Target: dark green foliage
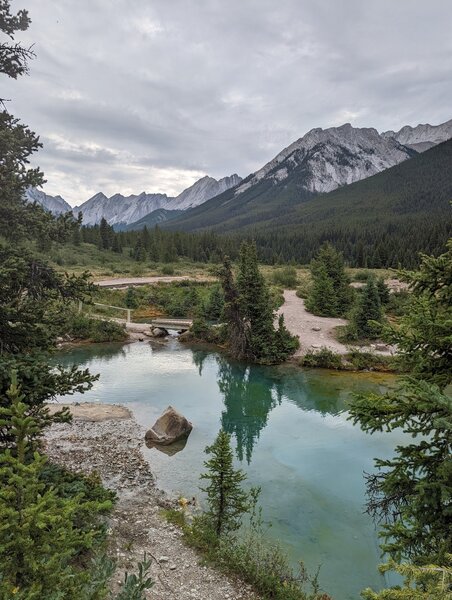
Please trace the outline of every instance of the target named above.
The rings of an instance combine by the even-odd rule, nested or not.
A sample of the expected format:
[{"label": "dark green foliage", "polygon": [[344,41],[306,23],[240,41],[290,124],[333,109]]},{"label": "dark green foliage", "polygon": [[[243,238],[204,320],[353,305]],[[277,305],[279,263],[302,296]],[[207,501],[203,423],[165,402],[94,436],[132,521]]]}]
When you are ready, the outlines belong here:
[{"label": "dark green foliage", "polygon": [[353,291],[350,285],[349,279],[345,272],[343,257],[330,243],[324,243],[315,259],[313,259],[310,266],[311,270],[312,282],[306,302],[306,307],[310,312],[321,316],[336,317],[343,316],[349,308],[353,299]]},{"label": "dark green foliage", "polygon": [[102,249],[109,249],[112,247],[113,239],[113,229],[108,223],[104,217],[102,217],[99,227],[99,247]]},{"label": "dark green foliage", "polygon": [[87,282],[88,274],[78,277],[58,274],[45,263],[37,259],[29,252],[22,248],[14,248],[0,245],[0,353],[18,354],[40,348],[49,349],[60,332],[65,318],[63,306],[66,310],[68,305],[74,301],[84,299],[92,288]]},{"label": "dark green foliage", "polygon": [[208,298],[204,306],[204,313],[205,317],[209,320],[218,322],[222,318],[224,306],[224,295],[220,285],[215,285],[211,290]]},{"label": "dark green foliage", "polygon": [[126,293],[125,298],[125,304],[127,308],[133,309],[138,307],[138,302],[137,293],[134,287],[130,286],[129,286]]},{"label": "dark green foliage", "polygon": [[[25,404],[14,374],[8,393],[10,407],[0,409],[0,423],[12,422],[15,452],[8,450],[0,454],[0,589],[2,597],[11,597],[20,592],[23,598],[41,600],[48,598],[58,598],[70,600],[75,597],[85,597],[79,593],[90,581],[90,572],[83,568],[83,561],[90,551],[103,540],[103,530],[93,523],[93,518],[111,507],[111,500],[85,500],[83,492],[64,497],[55,488],[44,485],[43,476],[46,462],[45,458],[33,449],[33,440],[39,430],[39,423],[29,415],[29,407]],[[105,581],[100,588],[94,591],[90,598],[102,598]],[[89,516],[88,523],[83,516]]]},{"label": "dark green foliage", "polygon": [[382,306],[386,306],[389,303],[390,299],[390,291],[383,277],[379,277],[376,281],[376,284],[380,301]]},{"label": "dark green foliage", "polygon": [[381,332],[381,325],[383,317],[380,296],[375,280],[372,276],[368,280],[365,286],[362,290],[357,299],[356,306],[352,312],[350,323],[348,329],[355,339],[376,339]]},{"label": "dark green foliage", "polygon": [[350,350],[345,356],[346,359],[350,364],[353,370],[361,371],[362,370],[371,370],[389,372],[397,371],[397,365],[394,357],[357,350]]},{"label": "dark green foliage", "polygon": [[401,276],[409,283],[411,292],[402,318],[397,327],[387,328],[385,333],[387,340],[398,345],[402,367],[422,378],[438,384],[443,388],[452,381],[452,339],[451,334],[452,312],[452,240],[449,240],[446,251],[437,258],[423,255],[420,270],[414,273],[405,272]]},{"label": "dark green foliage", "polygon": [[394,292],[389,295],[389,300],[385,308],[386,314],[395,317],[400,317],[404,316],[407,312],[410,301],[410,294],[407,290],[403,290],[398,292]]},{"label": "dark green foliage", "polygon": [[375,394],[358,396],[352,401],[351,418],[370,434],[376,431],[391,431],[399,427],[417,440],[411,444],[396,447],[396,456],[388,460],[375,459],[379,473],[366,476],[369,497],[368,512],[383,522],[381,534],[383,539],[382,550],[399,563],[403,558],[422,564],[434,563],[443,564],[447,552],[452,554],[452,521],[450,517],[450,504],[452,500],[452,399],[440,391],[438,387],[423,381],[408,379],[397,389],[382,396]]},{"label": "dark green foliage", "polygon": [[191,332],[192,332],[196,340],[205,341],[209,341],[210,335],[211,330],[207,322],[203,316],[198,316],[193,319],[193,323],[191,328]]},{"label": "dark green foliage", "polygon": [[282,362],[294,353],[299,344],[297,338],[291,336],[285,326],[283,316],[279,318],[278,327],[275,331],[274,322],[275,318],[273,304],[268,287],[258,267],[256,247],[254,243],[243,243],[241,247],[239,269],[236,284],[233,278],[229,259],[225,259],[223,268],[220,274],[225,302],[224,311],[224,318],[228,328],[228,348],[236,358],[246,359],[252,362],[271,364]]},{"label": "dark green foliage", "polygon": [[[452,217],[449,204],[452,194],[452,141],[448,141],[381,173],[329,193],[311,197],[301,197],[296,184],[288,186],[285,180],[281,186],[270,185],[264,189],[258,185],[240,195],[240,203],[226,201],[234,198],[234,190],[229,190],[166,224],[166,229],[204,232],[208,230],[244,238],[251,237],[256,240],[260,261],[273,264],[279,261],[308,263],[326,239],[341,251],[350,266],[370,268],[405,266],[411,268],[417,266],[419,251],[438,254],[452,232]],[[224,251],[233,256],[229,248]]]},{"label": "dark green foliage", "polygon": [[405,275],[410,280],[412,292],[409,310],[398,329],[386,329],[388,337],[397,342],[403,358],[403,363],[415,376],[404,381],[398,389],[381,396],[373,394],[357,396],[351,406],[350,417],[366,431],[390,431],[400,427],[414,438],[412,444],[396,447],[396,456],[389,460],[375,460],[380,472],[367,476],[369,500],[368,511],[383,522],[382,536],[384,541],[382,548],[397,562],[407,559],[416,564],[434,563],[444,566],[447,553],[452,554],[451,504],[452,500],[452,398],[442,391],[452,380],[451,308],[452,290],[452,242],[449,242],[447,252],[437,258],[423,256],[420,272]]},{"label": "dark green foliage", "polygon": [[321,348],[320,350],[313,352],[307,352],[300,361],[300,365],[311,368],[321,368],[337,370],[343,368],[343,365],[341,356],[332,351],[327,348]]},{"label": "dark green foliage", "polygon": [[233,469],[233,455],[230,443],[230,436],[221,429],[215,442],[204,451],[212,457],[203,464],[207,470],[200,477],[210,483],[201,490],[207,494],[208,511],[206,513],[210,528],[219,536],[235,531],[240,527],[242,518],[252,507],[250,493],[243,490],[241,485],[246,478],[243,471]]},{"label": "dark green foliage", "polygon": [[106,342],[123,341],[127,336],[124,326],[116,322],[89,317],[82,314],[71,314],[67,320],[65,330],[69,335],[79,340],[85,340],[95,342]]}]

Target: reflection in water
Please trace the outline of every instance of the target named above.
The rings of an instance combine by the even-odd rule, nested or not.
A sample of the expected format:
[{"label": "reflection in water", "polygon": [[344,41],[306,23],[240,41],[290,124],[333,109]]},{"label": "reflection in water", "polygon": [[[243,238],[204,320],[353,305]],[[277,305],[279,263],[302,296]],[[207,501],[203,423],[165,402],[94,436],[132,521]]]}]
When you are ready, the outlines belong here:
[{"label": "reflection in water", "polygon": [[119,357],[125,358],[130,350],[130,346],[120,342],[119,343],[97,344],[85,344],[75,347],[68,347],[59,352],[56,358],[53,362],[66,366],[75,364],[79,367],[92,363],[93,359],[97,361],[107,363]]},{"label": "reflection in water", "polygon": [[168,456],[173,456],[184,449],[187,443],[188,436],[187,438],[182,439],[173,443],[169,445],[164,445],[156,444],[148,440],[145,440],[146,446],[151,449],[154,448],[159,451]]},{"label": "reflection in water", "polygon": [[192,356],[193,362],[196,366],[198,368],[198,372],[201,377],[203,375],[202,374],[204,363],[206,359],[209,355],[209,354],[206,350],[193,349],[192,352]]},{"label": "reflection in water", "polygon": [[262,367],[231,362],[223,356],[217,356],[218,370],[218,386],[224,398],[225,410],[222,411],[221,419],[222,427],[227,433],[235,435],[237,444],[237,456],[240,461],[245,457],[249,465],[253,449],[262,429],[267,425],[269,412],[277,405],[281,403],[280,385],[263,377]]}]

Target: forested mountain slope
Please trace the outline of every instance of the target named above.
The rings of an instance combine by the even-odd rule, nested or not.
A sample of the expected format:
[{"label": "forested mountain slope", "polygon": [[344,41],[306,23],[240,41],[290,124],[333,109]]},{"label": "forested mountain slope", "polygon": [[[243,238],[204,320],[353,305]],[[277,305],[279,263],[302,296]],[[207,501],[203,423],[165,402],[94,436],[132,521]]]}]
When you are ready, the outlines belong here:
[{"label": "forested mountain slope", "polygon": [[373,266],[388,265],[397,266],[399,262],[407,265],[416,263],[418,251],[435,252],[439,251],[452,231],[452,139],[376,175],[325,194],[313,196],[301,204],[291,201],[290,188],[284,195],[278,194],[274,197],[271,210],[265,205],[260,209],[258,196],[237,211],[238,206],[231,203],[226,194],[209,201],[202,207],[190,211],[181,219],[175,219],[168,225],[173,229],[201,230],[208,229],[218,232],[238,233],[255,237],[262,257],[270,261],[280,258],[286,260],[309,261],[315,251],[324,240],[331,240],[353,264]]}]

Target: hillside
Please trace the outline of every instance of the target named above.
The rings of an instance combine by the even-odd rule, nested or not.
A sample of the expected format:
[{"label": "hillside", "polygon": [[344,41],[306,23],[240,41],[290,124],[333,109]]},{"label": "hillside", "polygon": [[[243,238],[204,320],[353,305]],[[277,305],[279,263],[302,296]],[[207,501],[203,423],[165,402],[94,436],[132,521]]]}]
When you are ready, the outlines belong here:
[{"label": "hillside", "polygon": [[167,210],[163,208],[160,208],[149,213],[140,219],[130,224],[122,224],[114,226],[115,231],[124,231],[141,230],[146,226],[148,229],[177,217],[183,214],[184,210]]},{"label": "hillside", "polygon": [[239,208],[226,193],[206,203],[203,211],[195,209],[168,224],[171,229],[201,230],[207,228],[217,232],[253,235],[258,243],[262,257],[269,262],[278,258],[306,262],[324,240],[331,240],[354,263],[364,265],[366,255],[368,267],[388,263],[388,252],[391,256],[389,263],[394,266],[401,262],[407,265],[415,263],[417,251],[438,252],[452,231],[452,211],[449,204],[452,199],[452,139],[391,168],[366,179],[308,199],[301,205],[291,200],[290,188],[272,197],[269,190],[265,191],[267,201],[260,207],[259,196]]}]

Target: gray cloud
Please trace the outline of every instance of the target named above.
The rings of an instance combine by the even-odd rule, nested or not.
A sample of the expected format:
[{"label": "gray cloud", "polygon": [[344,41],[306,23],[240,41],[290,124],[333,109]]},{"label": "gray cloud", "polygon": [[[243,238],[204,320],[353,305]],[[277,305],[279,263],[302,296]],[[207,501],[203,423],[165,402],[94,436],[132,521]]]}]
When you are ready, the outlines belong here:
[{"label": "gray cloud", "polygon": [[383,131],[421,122],[439,123],[452,117],[450,102],[452,95],[452,6],[449,0],[381,0],[372,3],[359,0],[232,0],[226,3],[215,0],[199,0],[189,3],[182,0],[58,0],[17,0],[16,4],[28,8],[33,24],[20,38],[34,43],[38,59],[31,64],[31,75],[16,82],[3,80],[4,95],[13,99],[10,110],[39,133],[45,146],[36,159],[46,173],[48,193],[59,193],[75,205],[97,191],[131,193],[143,190],[175,194],[204,174],[220,177],[236,171],[244,177],[312,127],[327,127],[349,121],[358,126],[374,126]]}]

